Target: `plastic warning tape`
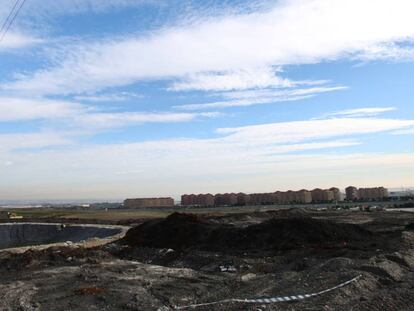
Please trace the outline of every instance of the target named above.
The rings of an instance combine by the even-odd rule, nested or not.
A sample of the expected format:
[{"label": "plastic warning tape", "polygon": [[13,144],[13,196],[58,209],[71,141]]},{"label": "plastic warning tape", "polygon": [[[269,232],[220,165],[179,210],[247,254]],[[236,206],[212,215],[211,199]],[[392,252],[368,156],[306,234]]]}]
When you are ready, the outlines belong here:
[{"label": "plastic warning tape", "polygon": [[363,275],[359,275],[347,281],[335,286],[325,290],[313,293],[288,296],[283,296],[267,298],[247,299],[227,299],[213,302],[205,303],[195,304],[184,306],[177,306],[174,308],[178,310],[181,309],[196,308],[198,307],[214,305],[218,304],[234,302],[239,303],[256,303],[267,304],[281,302],[288,302],[301,300],[321,295],[334,290],[345,286],[349,284],[358,280]]}]

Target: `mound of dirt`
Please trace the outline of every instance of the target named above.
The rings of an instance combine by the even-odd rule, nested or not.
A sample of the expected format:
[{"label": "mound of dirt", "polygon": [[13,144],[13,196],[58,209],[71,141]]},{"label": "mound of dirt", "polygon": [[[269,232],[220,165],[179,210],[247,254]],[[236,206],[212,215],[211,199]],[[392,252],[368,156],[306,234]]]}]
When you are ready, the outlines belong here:
[{"label": "mound of dirt", "polygon": [[406,225],[405,229],[407,230],[411,230],[409,231],[414,230],[414,223],[409,223],[411,224]]},{"label": "mound of dirt", "polygon": [[283,209],[266,211],[261,211],[237,213],[227,215],[223,216],[210,216],[208,220],[218,223],[241,223],[248,222],[246,223],[257,221],[263,221],[267,219],[276,218],[302,217],[306,217],[309,213],[307,209],[303,208],[291,208],[287,209]]},{"label": "mound of dirt", "polygon": [[105,259],[112,259],[113,257],[107,252],[97,249],[74,248],[68,247],[51,247],[51,248],[40,250],[28,250],[23,253],[15,254],[6,252],[0,253],[0,274],[4,275],[6,272],[24,270],[35,269],[41,266],[57,266],[63,263],[67,265],[74,265],[88,263],[97,263]]},{"label": "mound of dirt", "polygon": [[238,227],[233,225],[213,223],[205,219],[189,214],[174,213],[165,219],[149,221],[129,230],[122,241],[131,246],[141,246],[157,248],[171,248],[177,250],[193,249],[224,252],[231,251],[273,251],[295,249],[305,247],[328,248],[345,247],[359,245],[373,236],[371,232],[364,229],[357,225],[337,223],[329,221],[315,219],[308,217],[297,217],[284,219],[272,218],[261,223],[243,227]]}]

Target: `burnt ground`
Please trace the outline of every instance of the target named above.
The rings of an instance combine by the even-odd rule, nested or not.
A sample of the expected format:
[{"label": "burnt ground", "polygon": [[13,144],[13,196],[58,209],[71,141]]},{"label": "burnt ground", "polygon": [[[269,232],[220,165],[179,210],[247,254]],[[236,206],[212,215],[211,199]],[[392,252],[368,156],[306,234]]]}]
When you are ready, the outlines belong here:
[{"label": "burnt ground", "polygon": [[[349,285],[319,296],[296,302],[283,302],[268,304],[225,303],[212,306],[199,307],[195,310],[414,310],[414,213],[392,212],[320,212],[297,209],[289,210],[233,214],[221,217],[212,217],[183,214],[174,214],[165,219],[154,219],[132,228],[122,240],[105,246],[91,249],[64,247],[28,251],[20,254],[0,253],[0,310],[172,310],[177,306],[208,302],[231,298],[256,298],[303,294],[317,292],[334,286],[358,275],[362,277]],[[235,268],[234,272],[220,272],[222,265]]]}]

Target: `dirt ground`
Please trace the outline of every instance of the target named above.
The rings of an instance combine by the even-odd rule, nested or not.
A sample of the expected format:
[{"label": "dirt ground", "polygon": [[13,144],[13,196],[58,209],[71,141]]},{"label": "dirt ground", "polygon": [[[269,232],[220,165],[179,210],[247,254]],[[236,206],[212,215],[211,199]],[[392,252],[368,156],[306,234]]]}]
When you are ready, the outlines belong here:
[{"label": "dirt ground", "polygon": [[200,310],[414,310],[414,213],[389,212],[313,211],[303,209],[238,213],[221,216],[182,214],[173,214],[166,218],[150,220],[132,228],[123,239],[104,246],[88,249],[80,247],[56,247],[40,250],[30,250],[20,254],[0,253],[0,310],[173,310],[179,307],[234,298],[242,299],[305,295],[322,291],[358,276],[357,280],[345,286],[310,298],[292,302],[258,303],[228,302],[194,308]]}]

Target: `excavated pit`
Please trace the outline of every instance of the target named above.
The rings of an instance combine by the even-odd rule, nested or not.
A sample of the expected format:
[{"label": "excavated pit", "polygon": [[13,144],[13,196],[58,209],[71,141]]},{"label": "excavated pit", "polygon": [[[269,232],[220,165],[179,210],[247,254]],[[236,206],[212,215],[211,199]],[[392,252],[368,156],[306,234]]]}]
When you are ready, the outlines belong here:
[{"label": "excavated pit", "polygon": [[93,238],[98,239],[105,239],[120,235],[123,232],[123,228],[105,226],[91,225],[75,225],[28,223],[14,224],[0,224],[0,250],[5,249],[21,247],[44,245],[68,242],[77,243],[88,240]]}]

